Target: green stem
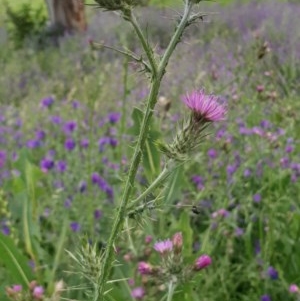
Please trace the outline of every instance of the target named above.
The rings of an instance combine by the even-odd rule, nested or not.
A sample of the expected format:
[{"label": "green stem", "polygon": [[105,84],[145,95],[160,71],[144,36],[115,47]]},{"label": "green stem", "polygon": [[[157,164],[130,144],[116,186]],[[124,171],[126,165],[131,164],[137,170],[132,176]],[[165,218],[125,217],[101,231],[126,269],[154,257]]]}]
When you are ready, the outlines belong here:
[{"label": "green stem", "polygon": [[168,61],[178,42],[178,40],[181,36],[188,20],[189,13],[193,4],[188,3],[185,6],[184,14],[176,30],[164,55],[157,71],[152,49],[150,49],[134,16],[131,13],[129,19],[141,41],[152,67],[152,76],[149,96],[147,100],[146,107],[142,122],[138,139],[135,148],[125,185],[120,205],[114,218],[114,221],[110,235],[102,261],[101,272],[98,279],[97,289],[95,291],[93,301],[100,301],[104,300],[104,288],[112,266],[114,246],[115,241],[123,226],[126,215],[126,209],[132,189],[133,188],[136,175],[141,158],[147,136],[154,107],[157,101],[160,86]]},{"label": "green stem", "polygon": [[168,285],[168,292],[167,301],[172,301],[173,296],[175,291],[176,285],[172,282],[174,281],[170,281],[170,283]]},{"label": "green stem", "polygon": [[135,30],[141,42],[143,48],[148,58],[152,69],[151,71],[153,76],[156,76],[157,72],[157,65],[154,57],[152,48],[150,47],[149,46],[147,41],[133,13],[131,13],[129,17],[129,22],[131,23]]}]

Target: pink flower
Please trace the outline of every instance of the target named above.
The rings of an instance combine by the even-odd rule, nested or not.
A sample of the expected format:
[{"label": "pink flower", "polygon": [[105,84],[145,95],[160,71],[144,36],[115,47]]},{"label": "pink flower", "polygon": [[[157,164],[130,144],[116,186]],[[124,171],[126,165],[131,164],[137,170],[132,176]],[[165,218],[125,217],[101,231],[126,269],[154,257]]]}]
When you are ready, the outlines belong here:
[{"label": "pink flower", "polygon": [[211,257],[207,255],[202,255],[195,261],[194,266],[194,270],[198,271],[205,268],[206,267],[210,265],[211,265],[212,261]]},{"label": "pink flower", "polygon": [[131,296],[136,299],[141,299],[143,298],[145,294],[145,289],[144,291],[143,287],[138,287],[134,288],[131,292]]},{"label": "pink flower", "polygon": [[151,265],[146,262],[139,262],[138,266],[138,270],[141,275],[148,275],[152,273],[152,269],[153,270]]},{"label": "pink flower", "polygon": [[168,252],[172,251],[173,247],[173,244],[171,240],[169,239],[167,240],[158,242],[154,244],[154,249],[158,252],[162,254],[168,253]]},{"label": "pink flower", "polygon": [[44,290],[42,286],[36,286],[35,288],[34,286],[33,293],[33,297],[37,299],[42,299],[44,292]]},{"label": "pink flower", "polygon": [[178,232],[174,234],[172,238],[172,241],[174,249],[174,253],[177,254],[181,253],[182,248],[183,244],[183,240],[182,233],[180,232]]},{"label": "pink flower", "polygon": [[294,293],[298,293],[299,291],[299,287],[295,284],[291,284],[289,288],[289,292]]},{"label": "pink flower", "polygon": [[13,291],[17,293],[17,292],[21,292],[22,290],[22,285],[13,285],[12,288]]},{"label": "pink flower", "polygon": [[187,107],[193,111],[194,118],[198,121],[207,122],[219,121],[224,119],[225,117],[226,110],[223,106],[218,103],[218,98],[213,95],[206,95],[203,90],[198,91],[194,91],[190,94],[186,94],[183,98],[183,102],[187,105]]}]

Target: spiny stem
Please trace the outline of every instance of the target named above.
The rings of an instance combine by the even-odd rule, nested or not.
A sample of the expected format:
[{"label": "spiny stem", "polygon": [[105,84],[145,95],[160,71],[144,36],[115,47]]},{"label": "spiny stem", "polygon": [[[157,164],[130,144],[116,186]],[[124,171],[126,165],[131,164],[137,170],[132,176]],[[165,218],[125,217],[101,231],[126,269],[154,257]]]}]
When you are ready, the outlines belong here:
[{"label": "spiny stem", "polygon": [[134,28],[140,40],[144,50],[149,60],[149,62],[151,66],[152,75],[155,76],[156,76],[157,72],[157,64],[154,57],[152,48],[149,45],[136,19],[134,14],[132,12],[129,17],[129,21],[132,25]]},{"label": "spiny stem", "polygon": [[123,226],[126,215],[126,209],[134,183],[137,171],[141,158],[147,136],[154,107],[157,101],[160,86],[168,61],[178,42],[178,40],[181,36],[187,23],[192,4],[189,2],[185,4],[185,10],[182,18],[159,65],[158,70],[154,59],[153,52],[150,48],[134,16],[131,13],[129,20],[133,26],[143,46],[152,67],[152,74],[150,92],[147,100],[146,107],[142,122],[138,139],[135,148],[125,185],[120,205],[114,218],[114,221],[103,258],[101,269],[101,272],[98,279],[97,288],[95,292],[93,301],[104,301],[104,288],[111,269],[113,258],[114,243]]}]

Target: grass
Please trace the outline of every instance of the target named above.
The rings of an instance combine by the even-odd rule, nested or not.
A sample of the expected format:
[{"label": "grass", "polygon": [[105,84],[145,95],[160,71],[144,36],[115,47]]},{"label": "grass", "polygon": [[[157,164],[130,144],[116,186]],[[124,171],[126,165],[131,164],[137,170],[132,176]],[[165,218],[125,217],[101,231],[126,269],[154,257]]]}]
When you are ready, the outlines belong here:
[{"label": "grass", "polygon": [[[176,172],[163,187],[157,189],[146,201],[157,200],[155,206],[144,205],[134,209],[117,245],[117,262],[110,279],[123,279],[111,284],[110,300],[133,300],[130,294],[135,287],[143,287],[146,295],[143,300],[165,300],[166,293],[163,278],[139,275],[138,265],[141,260],[159,268],[163,265],[161,258],[152,248],[156,241],[170,238],[179,230],[183,235],[183,263],[188,268],[200,254],[209,254],[214,262],[211,266],[195,275],[194,281],[178,287],[173,300],[217,301],[226,300],[234,301],[271,300],[261,297],[267,295],[273,300],[296,300],[296,295],[288,292],[292,283],[300,285],[300,261],[298,256],[300,207],[299,202],[300,152],[297,113],[300,109],[299,94],[299,5],[272,1],[259,4],[236,4],[223,7],[207,3],[205,9],[222,12],[217,16],[211,15],[209,20],[189,29],[169,65],[160,95],[171,101],[171,108],[167,111],[157,106],[150,134],[156,140],[171,142],[183,117],[188,114],[181,101],[182,94],[197,88],[204,88],[209,93],[216,93],[228,108],[227,120],[211,126],[199,149],[191,157],[190,161]],[[83,300],[91,282],[82,276],[93,277],[100,258],[94,255],[103,249],[110,231],[113,213],[118,206],[138,127],[132,112],[134,107],[143,108],[143,100],[147,94],[147,82],[137,66],[117,54],[107,50],[95,51],[87,44],[90,38],[120,47],[122,43],[139,54],[141,51],[130,28],[111,13],[90,13],[89,30],[84,36],[64,36],[58,45],[38,50],[33,40],[20,50],[13,50],[12,43],[0,48],[0,97],[1,101],[0,176],[3,194],[0,203],[0,228],[10,240],[9,244],[13,254],[20,252],[24,262],[33,260],[36,267],[26,272],[30,280],[36,279],[49,296],[60,279],[64,280],[66,289],[62,297]],[[159,11],[155,8],[145,8],[139,11],[140,19],[151,43],[160,51],[168,39],[174,14],[172,10]],[[154,178],[156,171],[151,168],[150,157],[144,154],[143,165],[139,170],[133,197],[138,197]],[[0,257],[0,297],[4,301],[4,288],[21,282],[16,273],[12,273]],[[159,169],[164,158],[149,139],[153,157]],[[76,263],[64,250],[71,252],[77,259]],[[260,53],[266,54],[262,59],[257,58]]]}]

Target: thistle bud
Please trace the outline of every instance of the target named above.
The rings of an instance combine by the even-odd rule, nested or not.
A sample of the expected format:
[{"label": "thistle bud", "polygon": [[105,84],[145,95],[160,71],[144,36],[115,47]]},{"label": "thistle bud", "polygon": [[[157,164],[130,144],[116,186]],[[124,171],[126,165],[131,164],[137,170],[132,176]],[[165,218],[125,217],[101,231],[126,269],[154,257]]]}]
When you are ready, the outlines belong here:
[{"label": "thistle bud", "polygon": [[183,243],[182,233],[180,232],[173,234],[172,240],[174,253],[175,255],[176,253],[176,255],[181,253],[182,249]]},{"label": "thistle bud", "polygon": [[211,265],[212,261],[211,257],[207,255],[201,255],[195,262],[193,266],[193,268],[195,271],[199,271],[205,268],[210,265]]}]

